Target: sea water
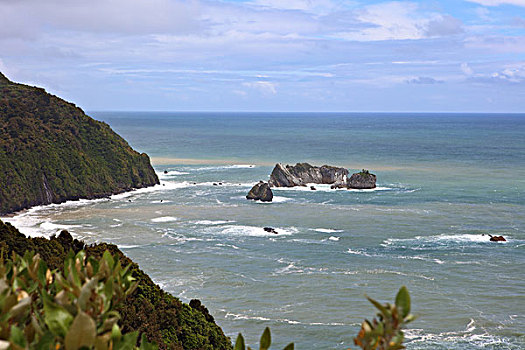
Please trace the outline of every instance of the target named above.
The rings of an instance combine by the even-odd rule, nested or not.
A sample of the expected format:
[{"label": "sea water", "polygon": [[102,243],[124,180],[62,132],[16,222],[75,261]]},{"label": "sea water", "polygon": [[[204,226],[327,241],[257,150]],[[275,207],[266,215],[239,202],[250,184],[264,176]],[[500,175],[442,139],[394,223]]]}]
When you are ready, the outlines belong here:
[{"label": "sea water", "polygon": [[[392,303],[399,286],[406,285],[411,293],[414,313],[419,317],[406,332],[408,349],[524,349],[525,342],[525,115],[495,114],[334,114],[194,113],[97,112],[90,115],[109,124],[137,150],[148,153],[161,180],[161,185],[94,201],[85,200],[35,208],[7,220],[29,235],[52,235],[64,228],[88,242],[110,242],[116,244],[163,288],[186,302],[196,297],[205,304],[228,336],[242,332],[250,345],[255,346],[265,326],[270,326],[276,350],[293,341],[298,349],[349,349],[363,319],[374,317],[375,311],[364,295]],[[245,195],[258,180],[267,180],[276,162],[344,166],[354,172],[364,168],[378,175],[378,187],[373,190],[330,190],[329,186],[317,185],[315,192],[307,188],[275,189],[272,204],[245,200]],[[507,243],[489,242],[488,234],[505,236]],[[265,232],[267,226],[277,229],[278,234]]]}]

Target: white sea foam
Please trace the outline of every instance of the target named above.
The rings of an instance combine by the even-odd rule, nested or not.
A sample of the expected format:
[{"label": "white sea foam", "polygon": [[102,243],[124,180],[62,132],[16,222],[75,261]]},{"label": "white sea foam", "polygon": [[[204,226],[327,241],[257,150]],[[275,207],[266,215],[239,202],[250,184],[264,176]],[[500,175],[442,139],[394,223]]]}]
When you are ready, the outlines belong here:
[{"label": "white sea foam", "polygon": [[[55,234],[64,229],[67,230],[83,227],[80,225],[73,225],[57,224],[48,219],[44,218],[48,211],[56,210],[57,207],[66,208],[72,206],[67,206],[66,203],[60,204],[56,204],[41,206],[37,206],[29,209],[19,214],[12,217],[1,218],[2,221],[7,222],[11,224],[24,234],[30,237],[49,237],[54,234]],[[76,206],[80,201],[74,201]],[[82,202],[88,202],[87,200]]]},{"label": "white sea foam", "polygon": [[322,233],[339,233],[344,231],[342,230],[330,229],[320,228],[316,228],[311,230]]},{"label": "white sea foam", "polygon": [[398,271],[390,270],[379,269],[376,269],[372,270],[366,270],[365,272],[368,274],[391,274],[409,277],[415,277],[433,281],[435,280],[435,278],[423,275],[422,274],[408,273]]},{"label": "white sea foam", "polygon": [[158,177],[162,179],[167,179],[171,178],[175,176],[187,175],[190,173],[186,172],[184,172],[173,170],[169,170],[171,171],[167,171],[167,173],[161,172],[157,172]]},{"label": "white sea foam", "polygon": [[[332,189],[330,184],[323,184],[309,183],[305,186],[283,187],[272,187],[272,191],[300,191],[313,192],[311,193],[318,192],[332,192],[336,191],[341,192],[339,191],[356,192],[374,192],[395,190],[395,188],[389,187],[380,186],[372,189],[348,189],[344,188]],[[311,187],[315,187],[315,190],[312,190]]]},{"label": "white sea foam", "polygon": [[297,232],[297,229],[292,227],[284,229],[285,228],[274,228],[277,234],[270,232],[265,232],[264,228],[260,227],[241,225],[228,225],[223,227],[220,233],[225,235],[238,236],[266,237],[282,236],[291,235]]},{"label": "white sea foam", "polygon": [[119,249],[132,249],[142,247],[139,245],[117,245]]},{"label": "white sea foam", "polygon": [[339,241],[340,239],[340,237],[332,236],[331,235],[328,239],[332,241]]},{"label": "white sea foam", "polygon": [[162,216],[164,217],[159,217],[151,219],[152,222],[158,223],[171,222],[179,220],[175,217],[169,216]]},{"label": "white sea foam", "polygon": [[189,187],[193,184],[187,181],[181,182],[161,181],[160,184],[154,186],[143,188],[137,189],[119,194],[113,195],[110,198],[113,200],[118,200],[130,197],[147,193],[177,189],[185,188]]},{"label": "white sea foam", "polygon": [[81,226],[83,225],[70,225],[56,224],[49,221],[46,221],[40,224],[40,228],[46,231],[52,231],[69,230],[73,228],[83,227]]},{"label": "white sea foam", "polygon": [[383,242],[382,246],[401,245],[409,247],[412,246],[428,245],[432,244],[441,245],[446,245],[451,243],[460,244],[485,243],[491,243],[489,235],[473,234],[440,234],[442,235],[426,236],[417,236],[413,238],[403,239],[398,239],[390,238],[384,241]]},{"label": "white sea foam", "polygon": [[193,223],[200,225],[205,225],[209,226],[218,225],[222,225],[230,223],[235,223],[235,221],[216,220],[200,220]]},{"label": "white sea foam", "polygon": [[260,204],[264,204],[281,203],[292,201],[294,199],[290,198],[281,196],[274,196],[271,202],[266,202],[257,200],[253,202]]},{"label": "white sea foam", "polygon": [[214,166],[196,167],[198,168],[192,167],[188,167],[182,168],[186,171],[213,171],[220,170],[241,169],[246,169],[255,168],[256,166],[257,165],[249,164],[234,164],[232,165]]},{"label": "white sea foam", "polygon": [[273,319],[261,316],[255,316],[243,314],[238,314],[227,312],[225,316],[226,318],[230,318],[234,320],[253,320],[269,322],[270,321],[295,325],[321,326],[349,326],[349,324],[342,323],[338,322],[331,322],[327,323],[321,322],[303,322],[289,319],[285,318],[281,318]]},{"label": "white sea foam", "polygon": [[405,336],[410,344],[422,343],[430,347],[434,346],[437,348],[450,348],[457,349],[474,347],[478,349],[521,349],[521,342],[517,343],[509,337],[493,335],[483,329],[478,329],[475,324],[475,320],[471,319],[465,330],[449,332],[436,333],[427,333],[422,329],[406,329]]},{"label": "white sea foam", "polygon": [[350,248],[347,251],[347,253],[355,255],[359,255],[369,257],[373,257],[378,255],[373,255],[365,252],[361,250],[354,250]]},{"label": "white sea foam", "polygon": [[217,243],[216,246],[223,247],[228,247],[232,248],[236,250],[237,250],[241,249],[239,247],[232,244],[229,244]]}]

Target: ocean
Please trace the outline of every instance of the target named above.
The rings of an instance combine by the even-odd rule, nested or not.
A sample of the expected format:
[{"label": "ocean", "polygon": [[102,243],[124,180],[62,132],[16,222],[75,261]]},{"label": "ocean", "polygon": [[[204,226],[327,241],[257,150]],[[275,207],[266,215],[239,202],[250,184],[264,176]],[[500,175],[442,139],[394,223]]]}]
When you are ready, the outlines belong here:
[{"label": "ocean", "polygon": [[[412,296],[412,310],[419,318],[405,331],[407,349],[525,349],[525,114],[219,113],[92,112],[92,117],[106,122],[138,151],[149,153],[162,185],[92,201],[84,200],[34,208],[8,219],[25,234],[50,236],[65,228],[88,243],[105,241],[116,244],[163,288],[186,302],[195,297],[203,302],[227,335],[234,339],[240,331],[250,345],[255,347],[265,327],[270,326],[275,350],[293,341],[298,349],[356,349],[352,342],[364,318],[371,319],[376,313],[365,294],[383,302],[392,302],[399,287],[406,284]],[[244,197],[255,182],[268,179],[275,163],[293,164],[303,162],[347,167],[352,173],[366,168],[377,175],[378,187],[373,190],[330,190],[328,186],[316,186],[316,192],[308,188],[275,189],[273,203],[250,202]],[[508,242],[490,243],[487,234],[504,236]],[[277,235],[263,230],[267,225],[276,229]]]}]

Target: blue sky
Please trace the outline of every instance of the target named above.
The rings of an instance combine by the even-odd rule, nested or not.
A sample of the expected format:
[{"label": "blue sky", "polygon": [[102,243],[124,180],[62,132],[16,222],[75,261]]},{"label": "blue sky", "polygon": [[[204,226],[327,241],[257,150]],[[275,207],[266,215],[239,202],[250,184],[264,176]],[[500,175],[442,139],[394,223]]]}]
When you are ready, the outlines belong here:
[{"label": "blue sky", "polygon": [[525,0],[389,1],[295,0],[205,1],[201,0],[0,0],[0,70],[12,80],[45,87],[49,91],[73,102],[86,110],[240,111],[427,111],[525,112]]}]

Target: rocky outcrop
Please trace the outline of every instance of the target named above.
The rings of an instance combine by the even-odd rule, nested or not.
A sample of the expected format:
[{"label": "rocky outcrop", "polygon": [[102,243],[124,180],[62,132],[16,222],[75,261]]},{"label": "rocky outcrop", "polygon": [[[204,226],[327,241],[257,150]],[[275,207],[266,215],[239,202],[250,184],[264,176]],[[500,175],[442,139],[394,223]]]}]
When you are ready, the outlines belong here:
[{"label": "rocky outcrop", "polygon": [[278,233],[274,228],[270,227],[265,227],[262,229],[266,232],[271,233],[278,234]]},{"label": "rocky outcrop", "polygon": [[376,175],[371,173],[367,170],[363,169],[361,172],[352,174],[352,175],[347,181],[347,188],[352,189],[372,189],[376,187]]},{"label": "rocky outcrop", "polygon": [[489,234],[490,238],[489,240],[493,242],[504,242],[507,240],[502,236],[494,236],[490,235]]},{"label": "rocky outcrop", "polygon": [[150,159],[145,153],[141,154],[132,149],[126,141],[118,135],[105,123],[92,119],[76,106],[48,93],[42,88],[13,83],[0,73],[0,215],[43,204],[60,203],[67,200],[99,198],[130,190],[154,185],[160,183],[150,163]]},{"label": "rocky outcrop", "polygon": [[268,183],[267,183],[260,181],[259,183],[252,187],[252,188],[246,196],[247,199],[252,200],[259,200],[265,202],[271,202],[273,198],[273,193]]},{"label": "rocky outcrop", "polygon": [[348,174],[348,170],[344,168],[340,168],[326,165],[319,167],[313,166],[307,163],[298,163],[294,166],[288,165],[284,166],[280,163],[274,167],[268,184],[273,187],[284,187],[305,186],[309,183],[324,184],[333,184],[339,182],[345,182]]}]

